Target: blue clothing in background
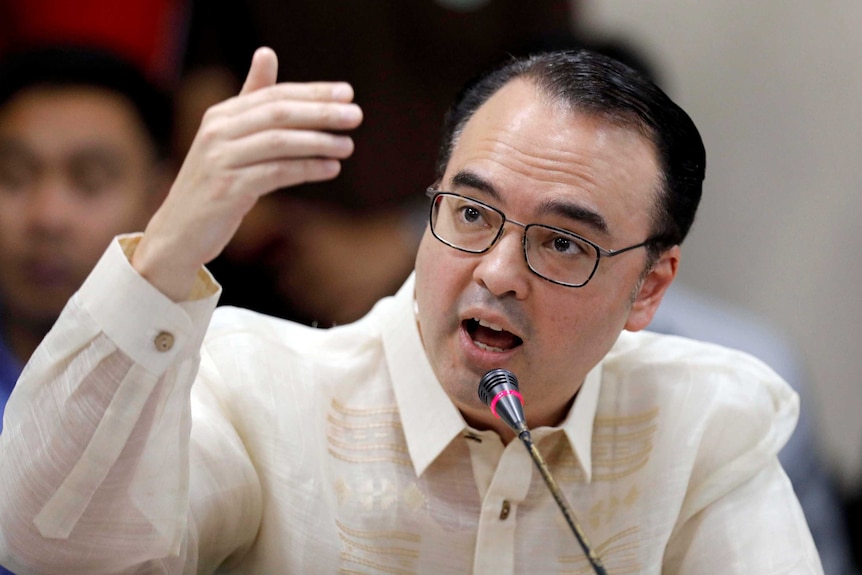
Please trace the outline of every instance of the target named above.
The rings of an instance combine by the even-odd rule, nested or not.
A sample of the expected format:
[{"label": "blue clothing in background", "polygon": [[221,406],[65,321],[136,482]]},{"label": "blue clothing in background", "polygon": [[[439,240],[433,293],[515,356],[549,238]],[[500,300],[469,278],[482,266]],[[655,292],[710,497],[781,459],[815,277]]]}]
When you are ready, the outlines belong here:
[{"label": "blue clothing in background", "polygon": [[[2,432],[2,422],[6,404],[19,375],[21,371],[21,365],[8,348],[2,338],[0,338],[0,432]],[[0,575],[13,575],[15,574],[0,565]]]},{"label": "blue clothing in background", "polygon": [[[22,366],[14,356],[0,336],[0,432],[2,432],[2,420],[5,407],[14,386],[21,372]],[[9,572],[5,571],[0,568],[0,575]]]}]

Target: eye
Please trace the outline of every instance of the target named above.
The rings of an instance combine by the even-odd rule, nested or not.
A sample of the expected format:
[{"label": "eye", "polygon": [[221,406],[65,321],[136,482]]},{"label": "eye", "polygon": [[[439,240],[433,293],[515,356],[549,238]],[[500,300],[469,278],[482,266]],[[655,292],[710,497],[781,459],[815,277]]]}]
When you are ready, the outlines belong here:
[{"label": "eye", "polygon": [[120,176],[121,171],[117,162],[110,161],[105,158],[86,158],[72,162],[70,169],[70,177],[75,188],[82,196],[95,197],[108,190],[115,185]]},{"label": "eye", "polygon": [[574,251],[580,251],[579,247],[570,239],[565,237],[555,237],[552,242],[552,246],[554,250],[560,253],[571,253]]},{"label": "eye", "polygon": [[535,246],[538,251],[546,257],[552,257],[559,260],[563,259],[570,260],[593,254],[594,250],[583,240],[561,230],[538,225],[530,227],[528,237],[529,244]]},{"label": "eye", "polygon": [[551,250],[555,253],[560,255],[575,256],[584,253],[584,249],[582,245],[573,238],[561,235],[557,235],[552,237],[548,243]]},{"label": "eye", "polygon": [[34,181],[38,176],[38,169],[36,162],[22,154],[10,153],[0,154],[0,191],[9,194],[22,191]]},{"label": "eye", "polygon": [[477,207],[469,205],[460,207],[460,215],[462,220],[466,223],[476,223],[480,222],[484,219],[483,214]]}]

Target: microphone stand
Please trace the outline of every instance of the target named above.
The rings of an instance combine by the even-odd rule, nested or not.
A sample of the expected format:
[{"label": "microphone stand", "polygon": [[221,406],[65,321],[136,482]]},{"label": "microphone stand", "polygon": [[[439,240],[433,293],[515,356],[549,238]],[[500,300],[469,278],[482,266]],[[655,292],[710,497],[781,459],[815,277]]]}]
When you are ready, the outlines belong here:
[{"label": "microphone stand", "polygon": [[583,530],[577,521],[570,505],[552,476],[544,459],[532,441],[530,432],[526,424],[517,379],[514,374],[506,370],[497,368],[487,372],[480,380],[478,394],[481,400],[490,407],[493,414],[501,419],[514,431],[525,446],[556,502],[566,521],[576,538],[596,575],[608,575],[600,559],[590,544]]},{"label": "microphone stand", "polygon": [[599,557],[590,544],[583,530],[576,519],[573,510],[551,474],[543,457],[533,443],[528,429],[524,426],[523,430],[518,433],[519,438],[525,446],[556,502],[566,521],[591,565],[596,575],[606,575],[607,573]]}]

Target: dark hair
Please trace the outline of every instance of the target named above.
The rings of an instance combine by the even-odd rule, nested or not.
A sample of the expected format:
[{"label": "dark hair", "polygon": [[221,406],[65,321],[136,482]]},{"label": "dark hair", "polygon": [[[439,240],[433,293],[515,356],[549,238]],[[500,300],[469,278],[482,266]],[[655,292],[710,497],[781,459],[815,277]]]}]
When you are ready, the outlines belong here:
[{"label": "dark hair", "polygon": [[7,102],[23,90],[38,86],[55,86],[60,87],[83,86],[102,88],[124,97],[132,104],[151,139],[158,157],[162,159],[169,157],[172,131],[173,110],[169,96],[146,78],[136,66],[114,54],[100,49],[78,46],[50,46],[8,54],[0,64],[0,107],[5,106]]},{"label": "dark hair", "polygon": [[576,111],[601,117],[617,125],[636,129],[653,143],[657,151],[662,177],[659,202],[653,215],[653,235],[656,239],[651,245],[651,256],[682,242],[692,225],[701,195],[705,169],[705,150],[699,132],[689,116],[646,76],[614,59],[590,50],[581,50],[547,52],[513,60],[468,84],[458,96],[446,116],[436,170],[436,178],[442,178],[454,148],[465,125],[477,110],[500,89],[514,79],[522,78],[532,82],[555,101],[562,102]]}]

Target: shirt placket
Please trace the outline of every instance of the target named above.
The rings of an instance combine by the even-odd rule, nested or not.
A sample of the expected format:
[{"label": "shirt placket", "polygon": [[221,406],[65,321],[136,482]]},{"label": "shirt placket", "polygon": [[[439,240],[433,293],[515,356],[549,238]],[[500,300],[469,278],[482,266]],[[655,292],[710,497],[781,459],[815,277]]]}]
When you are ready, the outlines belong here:
[{"label": "shirt placket", "polygon": [[514,573],[518,511],[519,507],[525,500],[530,487],[532,472],[532,462],[524,446],[518,441],[513,441],[504,449],[489,486],[484,496],[480,515],[473,570],[476,575],[490,574],[501,575]]}]

